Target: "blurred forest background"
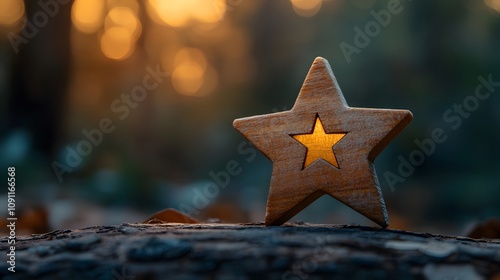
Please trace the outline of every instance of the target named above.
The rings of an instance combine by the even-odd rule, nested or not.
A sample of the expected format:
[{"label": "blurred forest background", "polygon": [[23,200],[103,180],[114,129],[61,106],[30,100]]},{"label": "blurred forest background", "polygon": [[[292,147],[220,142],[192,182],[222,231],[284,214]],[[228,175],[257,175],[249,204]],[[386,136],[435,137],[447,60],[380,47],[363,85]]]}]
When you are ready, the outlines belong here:
[{"label": "blurred forest background", "polygon": [[[184,210],[199,219],[215,218],[225,222],[263,222],[272,165],[263,155],[254,152],[231,125],[235,118],[291,109],[313,59],[319,55],[328,59],[350,106],[410,109],[415,119],[374,162],[389,212],[390,228],[462,235],[475,223],[500,215],[500,86],[487,100],[479,101],[476,109],[454,130],[442,115],[475,93],[479,76],[500,82],[500,0],[435,1],[315,0],[73,0],[1,0],[0,8],[0,163],[4,171],[9,166],[16,166],[18,233],[38,233],[57,228],[69,228],[142,221],[154,212],[169,207]],[[325,195],[293,219],[317,223],[357,223],[373,225],[370,221]],[[401,156],[406,159],[417,147],[414,141],[429,138],[435,128],[442,128],[448,137],[404,182],[390,186],[384,175],[387,171],[397,174]],[[375,14],[388,10],[388,5],[397,5],[399,11],[377,32]],[[363,31],[370,23],[372,28],[367,45],[356,45],[357,27]],[[223,176],[229,162],[237,162],[240,172]],[[357,48],[356,53],[346,56],[340,47],[343,42]],[[3,187],[0,214],[6,216],[7,189]],[[222,182],[220,187],[214,188],[214,173]],[[84,131],[94,136],[93,145]],[[142,86],[145,79],[149,83],[146,91]],[[101,131],[102,121],[108,133]],[[132,101],[125,99],[136,93]]]}]

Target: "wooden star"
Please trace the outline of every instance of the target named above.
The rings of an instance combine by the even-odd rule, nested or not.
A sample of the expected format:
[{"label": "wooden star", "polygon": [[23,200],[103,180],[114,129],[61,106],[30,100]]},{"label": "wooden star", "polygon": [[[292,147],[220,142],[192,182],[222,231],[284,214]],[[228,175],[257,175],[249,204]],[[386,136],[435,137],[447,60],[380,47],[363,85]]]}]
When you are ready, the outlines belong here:
[{"label": "wooden star", "polygon": [[388,227],[388,216],[373,163],[376,157],[404,128],[413,119],[410,111],[402,110],[352,108],[348,106],[326,59],[318,57],[314,61],[303,84],[293,108],[289,111],[237,119],[233,123],[234,127],[268,158],[272,161],[273,167],[265,219],[265,225],[281,225],[325,193],[330,195],[383,227]]}]

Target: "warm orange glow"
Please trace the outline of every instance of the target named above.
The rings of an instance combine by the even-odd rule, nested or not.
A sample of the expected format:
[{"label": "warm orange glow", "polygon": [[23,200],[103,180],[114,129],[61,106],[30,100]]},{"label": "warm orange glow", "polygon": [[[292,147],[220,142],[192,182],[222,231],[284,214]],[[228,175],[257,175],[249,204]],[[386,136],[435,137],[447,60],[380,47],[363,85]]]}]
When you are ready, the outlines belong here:
[{"label": "warm orange glow", "polygon": [[495,11],[500,12],[500,0],[485,0],[485,4],[491,8],[492,9],[497,10]]},{"label": "warm orange glow", "polygon": [[133,53],[135,45],[135,41],[128,30],[122,27],[111,27],[105,31],[101,38],[101,49],[105,56],[112,59],[119,60],[124,59],[128,57]]},{"label": "warm orange glow", "polygon": [[104,14],[105,4],[103,0],[76,0],[73,4],[71,13],[73,25],[80,31],[86,33],[93,33],[97,31],[102,25],[103,18]]},{"label": "warm orange glow", "polygon": [[189,0],[149,0],[149,4],[152,6],[154,11],[162,22],[174,27],[183,26],[188,22],[190,14],[189,13]]},{"label": "warm orange glow", "polygon": [[223,17],[225,13],[226,9],[226,0],[192,0],[192,16],[201,22],[210,23],[214,23],[220,21]]},{"label": "warm orange glow", "polygon": [[204,84],[205,80],[205,76],[208,65],[207,61],[203,53],[199,50],[195,48],[182,48],[176,55],[174,61],[174,70],[172,74],[172,83],[174,87],[180,94],[187,95],[200,95],[200,90]]},{"label": "warm orange glow", "polygon": [[320,10],[322,3],[323,0],[290,0],[293,6],[294,11],[299,15],[305,17],[309,17],[313,16]]},{"label": "warm orange glow", "polygon": [[317,117],[315,123],[313,131],[311,134],[305,134],[293,135],[291,136],[302,144],[307,148],[306,156],[303,168],[307,168],[312,163],[319,159],[324,159],[324,160],[338,168],[340,168],[333,150],[333,146],[343,138],[347,133],[325,133],[323,126],[319,117]]},{"label": "warm orange glow", "polygon": [[139,12],[139,3],[136,1],[138,0],[106,0],[106,4],[108,11],[111,10],[116,7],[125,7],[130,9],[136,14],[140,13]]},{"label": "warm orange glow", "polygon": [[185,26],[190,20],[194,19],[200,22],[207,23],[212,23],[220,21],[223,17],[226,10],[226,4],[225,0],[148,0],[148,12],[151,18],[156,22],[166,24],[175,27]]},{"label": "warm orange glow", "polygon": [[111,10],[106,17],[105,22],[105,29],[107,30],[112,27],[121,27],[127,30],[132,37],[136,39],[140,36],[141,32],[141,24],[136,15],[134,11],[129,8],[125,7],[116,7]]},{"label": "warm orange glow", "polygon": [[202,52],[198,49],[194,48],[184,48],[178,52],[175,57],[174,63],[175,65],[179,65],[186,62],[192,62],[197,64],[201,67],[203,71],[205,71],[207,66],[207,62],[205,57]]},{"label": "warm orange glow", "polygon": [[0,24],[3,25],[11,25],[16,23],[23,17],[25,8],[24,6],[24,2],[21,0],[1,0],[0,3]]},{"label": "warm orange glow", "polygon": [[195,95],[200,89],[203,84],[204,80],[203,76],[204,72],[201,66],[195,63],[187,62],[183,63],[176,67],[172,75],[172,82],[175,89],[180,93],[184,95]]}]

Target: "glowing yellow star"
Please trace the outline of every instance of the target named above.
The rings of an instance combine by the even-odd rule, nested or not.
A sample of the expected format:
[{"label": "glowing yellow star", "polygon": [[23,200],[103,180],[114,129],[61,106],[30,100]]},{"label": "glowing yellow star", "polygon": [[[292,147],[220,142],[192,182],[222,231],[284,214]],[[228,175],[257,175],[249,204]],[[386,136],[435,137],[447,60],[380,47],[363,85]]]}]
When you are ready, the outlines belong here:
[{"label": "glowing yellow star", "polygon": [[322,159],[326,161],[339,169],[340,167],[333,150],[333,146],[343,138],[347,133],[325,133],[323,126],[319,117],[316,117],[314,128],[312,133],[308,134],[303,134],[293,135],[291,136],[302,144],[307,148],[306,157],[304,162],[303,169],[307,168],[311,164],[317,160]]}]

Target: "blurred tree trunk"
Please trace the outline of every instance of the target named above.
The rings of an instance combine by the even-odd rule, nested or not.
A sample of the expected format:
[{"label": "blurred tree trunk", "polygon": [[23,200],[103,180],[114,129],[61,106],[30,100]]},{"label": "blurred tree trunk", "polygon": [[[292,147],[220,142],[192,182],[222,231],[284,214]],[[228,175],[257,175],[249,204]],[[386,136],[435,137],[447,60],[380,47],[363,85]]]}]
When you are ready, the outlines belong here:
[{"label": "blurred tree trunk", "polygon": [[[9,130],[20,128],[24,128],[29,131],[35,149],[44,153],[49,156],[53,156],[59,137],[59,131],[64,111],[64,101],[66,96],[70,65],[70,38],[71,22],[70,15],[72,0],[66,4],[57,6],[58,10],[52,16],[42,9],[38,1],[25,1],[26,13],[26,19],[35,26],[35,30],[29,30],[30,37],[27,42],[19,44],[19,51],[14,59],[11,80],[11,93],[8,117]],[[45,22],[42,14],[46,15],[47,19]]]}]

